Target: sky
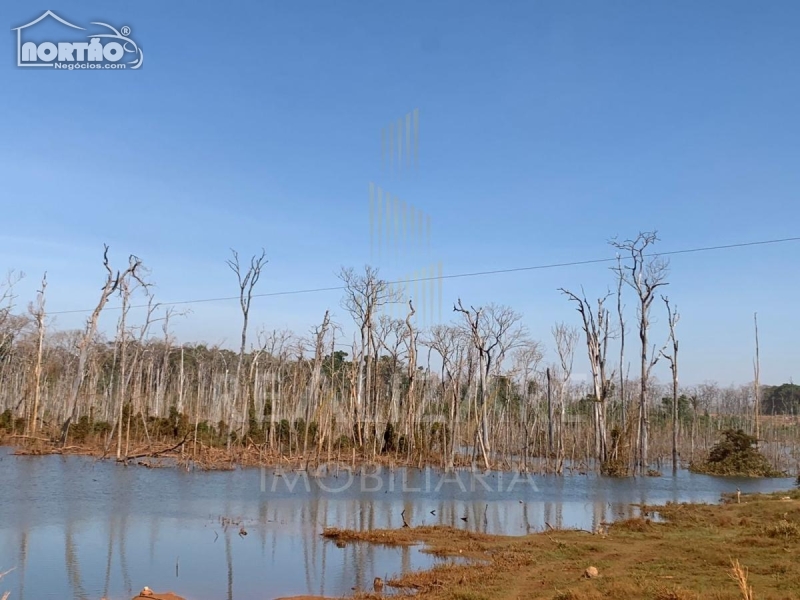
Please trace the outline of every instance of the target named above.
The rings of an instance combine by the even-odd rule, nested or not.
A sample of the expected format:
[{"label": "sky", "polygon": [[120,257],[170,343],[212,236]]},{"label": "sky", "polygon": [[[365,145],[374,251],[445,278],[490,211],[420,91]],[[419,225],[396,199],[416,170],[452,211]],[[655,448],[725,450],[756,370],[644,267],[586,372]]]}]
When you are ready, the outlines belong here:
[{"label": "sky", "polygon": [[[323,2],[318,0],[217,2],[56,0],[50,5],[0,4],[0,23],[7,27],[0,70],[0,271],[14,269],[27,275],[16,288],[20,309],[32,299],[46,270],[49,312],[92,309],[104,280],[103,243],[116,269],[135,253],[151,271],[157,300],[167,302],[236,296],[237,284],[225,261],[234,247],[244,258],[265,249],[269,262],[255,291],[262,294],[336,287],[340,268],[372,264],[390,281],[441,263],[444,276],[614,257],[608,240],[658,230],[658,250],[669,251],[797,237],[800,212],[800,77],[800,4],[789,0],[758,4],[738,1],[474,2]],[[753,379],[753,314],[758,312],[763,382],[800,381],[798,241],[674,255],[666,293],[680,312],[681,383],[744,383]],[[557,289],[585,290],[591,299],[616,286],[608,263],[445,279],[427,320],[453,319],[452,304],[506,304],[522,313],[525,326],[554,356],[551,329],[557,321],[579,325],[577,312]],[[59,71],[16,66],[16,31],[48,10],[85,29],[94,21],[129,28],[144,57],[141,69],[120,71]],[[329,308],[347,336],[354,332],[337,290],[260,297],[253,300],[251,340],[258,328],[288,328],[306,334]],[[180,342],[202,341],[235,347],[241,318],[235,300],[180,305],[189,313],[173,320],[172,331]],[[370,184],[414,207],[430,224],[430,237],[391,246],[370,226]],[[382,147],[382,131],[417,110],[418,158],[391,165]],[[49,20],[34,27],[40,40],[76,34]],[[54,314],[54,328],[79,328],[87,313]],[[653,339],[661,344],[667,320],[661,303],[655,305]],[[107,331],[117,316],[110,310],[101,323]],[[655,374],[667,378],[664,363]]]}]

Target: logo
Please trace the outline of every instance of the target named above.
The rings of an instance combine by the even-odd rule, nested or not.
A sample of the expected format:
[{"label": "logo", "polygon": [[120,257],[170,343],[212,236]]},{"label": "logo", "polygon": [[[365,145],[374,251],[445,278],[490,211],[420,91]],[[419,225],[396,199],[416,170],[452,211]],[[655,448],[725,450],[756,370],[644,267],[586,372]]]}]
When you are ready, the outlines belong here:
[{"label": "logo", "polygon": [[[118,29],[106,23],[96,22],[90,23],[101,28],[98,32],[79,37],[78,31],[87,31],[87,29],[70,23],[49,10],[34,20],[11,30],[17,32],[17,67],[46,67],[69,70],[82,69],[139,69],[143,62],[143,51],[131,37],[131,27],[125,26]],[[37,26],[48,17],[69,29],[64,31],[55,39],[36,39],[34,29],[39,30]],[[73,39],[66,42],[68,33]]]}]

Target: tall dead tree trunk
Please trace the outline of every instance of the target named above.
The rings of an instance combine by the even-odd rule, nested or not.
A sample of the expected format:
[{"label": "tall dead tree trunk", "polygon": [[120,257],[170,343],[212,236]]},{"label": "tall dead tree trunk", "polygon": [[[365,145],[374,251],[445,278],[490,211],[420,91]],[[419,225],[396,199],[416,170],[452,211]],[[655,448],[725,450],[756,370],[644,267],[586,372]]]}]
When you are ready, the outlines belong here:
[{"label": "tall dead tree trunk", "polygon": [[758,330],[757,313],[754,313],[755,341],[754,381],[754,417],[756,444],[760,443],[760,368],[759,345]]},{"label": "tall dead tree trunk", "polygon": [[37,294],[37,302],[35,308],[32,304],[28,310],[33,317],[36,325],[37,334],[36,353],[36,357],[34,369],[34,396],[29,427],[30,435],[35,436],[37,430],[39,406],[40,407],[42,366],[45,331],[45,296],[47,284],[47,277],[45,272],[41,282],[41,288]]},{"label": "tall dead tree trunk", "polygon": [[363,275],[357,275],[353,269],[342,269],[339,276],[345,285],[345,296],[341,304],[351,315],[360,332],[361,344],[358,354],[354,353],[353,358],[356,362],[357,374],[354,408],[354,415],[357,444],[362,448],[365,442],[365,417],[368,413],[370,400],[373,396],[372,391],[372,382],[373,330],[375,317],[381,306],[398,298],[399,294],[388,286],[387,282],[379,279],[377,269],[367,266]]},{"label": "tall dead tree trunk", "polygon": [[117,460],[121,460],[122,448],[124,407],[127,388],[127,335],[126,322],[129,309],[129,303],[130,295],[129,282],[127,278],[122,278],[120,282],[120,293],[122,300],[122,306],[118,326],[117,342],[120,349],[120,375],[118,380],[117,393],[117,419],[116,423],[117,435],[117,441],[116,456]]},{"label": "tall dead tree trunk", "polygon": [[617,281],[617,315],[618,319],[620,344],[619,351],[619,393],[621,412],[621,432],[626,429],[626,410],[624,354],[625,352],[625,331],[624,308],[622,302],[622,289],[624,278],[620,275],[622,274],[621,261],[618,254],[618,261],[617,270],[618,274]]},{"label": "tall dead tree trunk", "polygon": [[87,320],[82,334],[78,342],[78,363],[67,398],[67,416],[61,430],[61,446],[66,446],[70,425],[77,415],[80,388],[86,375],[86,364],[91,344],[96,333],[98,320],[102,311],[111,295],[118,289],[119,283],[122,279],[135,274],[141,263],[140,259],[132,254],[129,258],[129,265],[124,272],[117,271],[115,275],[109,263],[108,254],[109,246],[104,244],[103,265],[107,273],[105,282],[101,290],[101,295],[98,303]]},{"label": "tall dead tree trunk", "polygon": [[[306,407],[305,426],[303,449],[303,455],[305,458],[307,452],[310,421],[314,413],[319,410],[321,393],[322,380],[321,376],[326,336],[330,325],[330,320],[329,311],[326,310],[321,326],[314,329],[315,351],[310,385],[311,391],[309,401]],[[322,434],[319,426],[318,428],[318,435]],[[308,458],[306,458],[306,467],[308,464]]]},{"label": "tall dead tree trunk", "polygon": [[444,466],[447,471],[451,471],[454,467],[456,449],[458,405],[460,397],[460,373],[463,361],[463,336],[458,328],[448,325],[434,325],[430,331],[430,337],[425,343],[439,354],[441,361],[441,380],[442,400],[448,409],[447,426],[449,433],[445,438],[444,459]]},{"label": "tall dead tree trunk", "polygon": [[658,358],[658,354],[654,351],[651,358],[648,358],[648,338],[650,323],[650,308],[655,297],[654,293],[657,288],[667,284],[665,280],[668,273],[668,261],[657,255],[649,256],[645,252],[658,241],[656,232],[639,233],[635,239],[619,242],[614,239],[610,242],[614,247],[627,253],[630,264],[622,264],[618,266],[620,276],[636,293],[639,301],[638,312],[640,346],[640,376],[639,415],[637,433],[637,461],[640,472],[644,473],[648,467],[648,444],[649,424],[647,398],[649,375]]},{"label": "tall dead tree trunk", "polygon": [[577,310],[581,316],[583,329],[585,336],[593,383],[593,411],[595,426],[595,455],[601,465],[607,461],[607,439],[605,415],[606,411],[606,402],[610,388],[610,382],[614,375],[606,376],[607,353],[610,334],[610,313],[603,305],[610,295],[597,299],[597,314],[593,313],[591,306],[585,296],[580,297],[561,287],[562,292],[571,300],[578,304]]},{"label": "tall dead tree trunk", "polygon": [[466,309],[459,298],[453,310],[463,315],[467,333],[478,355],[477,402],[479,425],[477,435],[477,441],[483,457],[485,468],[489,469],[491,464],[490,459],[491,446],[488,413],[488,380],[495,359],[520,343],[525,335],[525,330],[519,325],[520,315],[508,307],[491,304],[483,307]]},{"label": "tall dead tree trunk", "polygon": [[553,454],[553,418],[552,395],[552,381],[550,368],[546,368],[547,402],[548,424],[548,462]]},{"label": "tall dead tree trunk", "polygon": [[520,424],[522,429],[521,444],[521,458],[523,471],[528,472],[531,441],[531,430],[538,420],[534,412],[533,424],[531,423],[532,391],[536,384],[536,376],[539,364],[543,358],[543,354],[538,343],[531,341],[517,351],[516,360],[517,369],[521,375],[521,383],[522,387],[521,394]]},{"label": "tall dead tree trunk", "polygon": [[679,314],[670,305],[668,298],[662,296],[668,315],[669,335],[669,339],[672,345],[672,354],[666,354],[662,349],[661,354],[670,364],[670,368],[672,376],[672,471],[673,475],[677,475],[678,465],[678,429],[679,413],[678,390],[678,356],[679,344],[676,337],[675,328],[679,319]]},{"label": "tall dead tree trunk", "polygon": [[558,432],[556,466],[556,473],[561,474],[566,456],[565,436],[566,414],[566,407],[568,387],[571,378],[574,361],[575,346],[579,336],[577,328],[571,328],[561,323],[554,326],[552,331],[556,344],[556,348],[560,366],[560,377],[558,381]]},{"label": "tall dead tree trunk", "polygon": [[407,374],[409,382],[407,401],[406,430],[408,451],[408,458],[411,458],[414,447],[414,443],[416,428],[415,418],[416,414],[416,376],[417,354],[417,340],[418,334],[415,333],[412,321],[415,311],[411,298],[408,302],[409,310],[405,321],[408,332],[407,338],[408,350],[408,367]]},{"label": "tall dead tree trunk", "polygon": [[[233,259],[228,259],[226,263],[236,276],[239,288],[239,301],[243,319],[242,325],[239,356],[237,361],[236,378],[234,385],[234,396],[231,404],[230,421],[229,425],[231,430],[233,429],[234,413],[241,399],[244,398],[241,408],[241,426],[239,440],[244,439],[247,422],[247,395],[241,393],[242,383],[242,369],[246,348],[248,323],[253,291],[260,277],[265,264],[267,263],[265,249],[260,256],[252,255],[249,267],[244,272],[237,251],[231,249]],[[228,436],[228,449],[230,449],[231,437]]]}]

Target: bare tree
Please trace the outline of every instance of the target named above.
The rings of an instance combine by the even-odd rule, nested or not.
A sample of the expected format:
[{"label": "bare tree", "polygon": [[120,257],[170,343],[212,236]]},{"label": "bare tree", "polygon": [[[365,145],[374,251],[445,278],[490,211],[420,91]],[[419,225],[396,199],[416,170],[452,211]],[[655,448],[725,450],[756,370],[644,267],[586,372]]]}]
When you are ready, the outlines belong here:
[{"label": "bare tree", "polygon": [[16,298],[14,291],[14,287],[24,278],[24,274],[12,271],[8,272],[5,282],[0,282],[0,360],[21,328],[22,321],[15,319],[14,311]]},{"label": "bare tree", "polygon": [[611,388],[611,380],[615,374],[606,375],[608,343],[610,336],[610,313],[604,306],[604,302],[611,296],[609,292],[605,297],[597,299],[597,313],[593,312],[592,308],[584,293],[581,297],[561,287],[562,292],[571,300],[578,304],[577,310],[581,316],[593,382],[593,388],[595,432],[595,451],[597,459],[603,464],[607,459],[606,408],[606,401]]},{"label": "bare tree", "polygon": [[617,258],[617,314],[619,329],[619,337],[620,341],[619,350],[619,395],[621,411],[621,421],[623,430],[626,426],[626,407],[625,384],[625,363],[624,359],[625,347],[625,336],[626,330],[624,316],[624,307],[622,301],[622,291],[624,280],[621,262],[621,258],[618,253]]},{"label": "bare tree", "polygon": [[142,264],[140,259],[133,255],[129,256],[128,266],[122,274],[118,269],[115,274],[109,263],[108,254],[109,246],[104,244],[103,265],[106,271],[106,280],[101,290],[101,294],[98,303],[87,320],[83,331],[78,341],[78,364],[67,399],[67,416],[61,430],[61,445],[66,447],[70,424],[77,416],[79,392],[86,375],[86,364],[91,345],[97,330],[98,319],[109,298],[118,288],[120,281],[130,276],[135,275],[137,270]]},{"label": "bare tree", "polygon": [[553,327],[552,333],[555,340],[560,369],[560,377],[558,381],[558,406],[559,410],[557,456],[556,473],[561,472],[565,455],[564,428],[565,424],[567,386],[571,378],[574,361],[575,346],[579,337],[578,329],[559,323]]},{"label": "bare tree", "polygon": [[293,334],[287,330],[273,330],[270,334],[266,335],[264,340],[261,344],[270,359],[268,369],[270,393],[269,416],[269,437],[268,442],[270,451],[274,450],[276,446],[275,430],[283,407],[283,388],[282,383],[285,365],[288,360],[289,347],[293,339]]},{"label": "bare tree", "polygon": [[755,435],[757,442],[760,441],[760,368],[759,345],[758,330],[757,313],[754,313],[755,341],[754,379],[754,411]]},{"label": "bare tree", "polygon": [[460,373],[463,362],[465,341],[463,330],[454,326],[437,324],[430,329],[429,337],[424,343],[438,353],[441,359],[441,376],[442,394],[443,400],[450,396],[447,406],[449,410],[448,419],[450,433],[449,438],[445,440],[444,461],[445,469],[450,470],[454,468],[456,445],[455,441],[458,435],[458,409],[460,397]]},{"label": "bare tree", "polygon": [[120,348],[120,376],[118,384],[117,423],[117,440],[116,457],[119,461],[122,456],[122,432],[125,401],[128,389],[128,358],[127,354],[128,344],[126,323],[131,304],[131,296],[139,286],[145,288],[145,293],[148,293],[147,285],[142,278],[140,263],[137,257],[129,257],[129,263],[139,262],[138,269],[129,269],[116,281],[116,287],[122,302],[118,325],[117,342]]},{"label": "bare tree", "polygon": [[478,388],[479,430],[476,434],[478,445],[481,451],[486,469],[490,468],[490,444],[487,405],[487,389],[488,377],[493,365],[493,361],[509,349],[515,347],[524,336],[524,330],[519,324],[521,316],[509,307],[491,304],[485,307],[465,309],[460,299],[454,307],[454,311],[462,314],[473,346],[478,353]]},{"label": "bare tree", "polygon": [[408,456],[410,457],[413,451],[416,409],[416,392],[417,342],[419,333],[415,332],[413,325],[413,319],[415,312],[411,298],[408,302],[409,311],[405,321],[408,334],[404,337],[407,341],[408,365],[407,374],[409,382],[407,397],[406,432],[406,436],[408,447]]},{"label": "bare tree", "polygon": [[648,338],[650,323],[650,312],[656,289],[667,284],[665,280],[669,269],[669,262],[658,255],[648,256],[645,251],[658,241],[656,232],[638,233],[636,239],[623,241],[611,240],[611,245],[628,255],[629,264],[621,264],[617,267],[619,276],[636,292],[639,303],[638,308],[638,325],[641,348],[639,408],[639,416],[637,430],[638,465],[641,472],[646,471],[648,464],[648,437],[649,425],[647,399],[649,375],[659,356],[654,349],[651,357],[648,358],[649,347]]},{"label": "bare tree", "polygon": [[366,265],[363,275],[358,274],[352,269],[342,269],[339,276],[345,285],[345,295],[342,305],[351,315],[356,325],[359,329],[361,345],[357,356],[352,357],[357,361],[357,374],[355,395],[354,416],[356,427],[357,443],[362,447],[364,442],[364,421],[368,407],[373,399],[372,387],[373,351],[375,318],[379,309],[388,302],[396,301],[397,293],[390,289],[387,282],[379,278],[377,269]]},{"label": "bare tree", "polygon": [[[326,310],[321,325],[314,328],[313,332],[314,338],[314,359],[312,369],[311,385],[309,402],[307,403],[305,417],[305,426],[303,446],[303,455],[306,456],[308,441],[310,422],[314,413],[319,409],[322,383],[321,376],[327,334],[330,327],[330,315],[328,310]],[[308,458],[306,458],[306,468],[308,464]]]},{"label": "bare tree", "polygon": [[673,475],[677,474],[678,466],[678,421],[679,413],[678,390],[678,356],[679,344],[676,337],[675,328],[679,320],[680,315],[677,312],[677,307],[673,310],[667,297],[662,296],[668,314],[669,336],[669,340],[672,345],[672,353],[667,355],[662,348],[661,354],[670,364],[670,368],[672,376],[672,469]]},{"label": "bare tree", "polygon": [[[242,368],[246,347],[248,323],[253,291],[267,262],[265,249],[262,249],[261,255],[253,255],[246,270],[240,262],[237,250],[231,249],[232,257],[225,262],[236,275],[239,289],[239,300],[243,318],[242,325],[240,349],[234,386],[234,395],[231,407],[230,425],[233,429],[233,412],[240,401],[240,397],[247,397],[241,393],[242,381]],[[241,422],[240,439],[244,439],[245,429],[247,422],[246,416],[247,410],[247,404],[246,400],[242,402],[241,413]],[[230,436],[227,443],[230,448]]]},{"label": "bare tree", "polygon": [[47,280],[46,272],[42,277],[41,288],[37,293],[36,305],[31,304],[29,307],[29,312],[34,319],[36,326],[37,335],[36,340],[36,355],[34,371],[34,396],[30,419],[29,430],[31,435],[35,436],[37,429],[38,417],[41,395],[42,361],[43,357],[45,330],[45,307]]},{"label": "bare tree", "polygon": [[[536,374],[540,363],[544,357],[540,343],[531,340],[520,347],[515,356],[518,370],[521,376],[523,398],[520,417],[523,433],[522,443],[523,447],[523,468],[527,471],[531,442],[531,432],[536,426],[536,416],[535,411],[531,411],[533,391],[536,383]],[[531,422],[531,412],[533,412],[533,422]]]}]

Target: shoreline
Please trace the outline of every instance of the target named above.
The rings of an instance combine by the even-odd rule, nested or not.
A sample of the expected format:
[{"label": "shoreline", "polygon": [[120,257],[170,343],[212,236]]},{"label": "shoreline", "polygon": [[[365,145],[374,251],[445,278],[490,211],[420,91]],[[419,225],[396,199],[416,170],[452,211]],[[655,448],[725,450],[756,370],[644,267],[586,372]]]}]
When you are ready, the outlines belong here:
[{"label": "shoreline", "polygon": [[[119,460],[110,452],[101,447],[72,445],[61,448],[51,442],[26,445],[13,442],[7,438],[0,440],[0,447],[12,449],[11,455],[32,457],[57,455],[64,456],[81,456],[133,466],[140,466],[148,468],[180,468],[193,471],[229,471],[260,468],[283,469],[293,472],[310,472],[323,466],[336,465],[353,469],[378,466],[392,470],[401,469],[449,471],[439,461],[415,459],[409,460],[396,454],[385,454],[370,456],[353,452],[327,457],[294,455],[290,457],[265,453],[253,447],[240,448],[230,451],[203,446],[200,453],[181,452],[173,446],[147,451],[142,448]],[[452,472],[484,472],[532,475],[579,475],[596,474],[595,470],[582,463],[576,466],[565,465],[560,474],[551,468],[541,468],[547,458],[534,458],[526,471],[513,466],[495,464],[488,470],[460,455],[452,468]],[[629,476],[611,477],[617,479],[644,477],[633,473]]]},{"label": "shoreline", "polygon": [[[472,473],[479,480],[488,474],[514,476],[509,486],[520,484],[532,477],[559,477],[592,476],[615,481],[660,478],[670,478],[671,474],[650,469],[647,474],[611,475],[602,473],[582,463],[576,466],[565,465],[560,473],[553,469],[539,468],[548,459],[534,458],[526,471],[506,465],[493,465],[488,471],[476,462],[470,463],[462,458],[450,470],[434,462],[398,460],[396,455],[382,455],[371,457],[351,453],[348,457],[339,456],[326,460],[310,457],[297,456],[289,457],[256,452],[251,449],[241,449],[230,453],[216,448],[209,448],[199,457],[180,452],[169,446],[163,449],[149,452],[141,452],[119,459],[101,448],[90,446],[68,446],[64,448],[36,445],[28,446],[12,443],[7,439],[0,439],[0,448],[10,449],[9,455],[23,457],[64,456],[77,456],[132,467],[167,469],[180,469],[191,472],[227,472],[241,470],[270,469],[279,475],[283,473],[298,473],[317,478],[343,471],[374,478],[375,472],[367,468],[387,469],[390,473],[403,471],[434,472],[444,474]],[[772,477],[748,475],[727,475],[689,471],[688,467],[682,465],[680,471],[722,479],[772,480],[777,479],[796,480],[795,476],[787,474]],[[484,485],[485,491],[503,491],[490,489]]]},{"label": "shoreline", "polygon": [[[672,504],[645,507],[644,514],[657,515],[661,520],[641,517],[610,523],[597,531],[553,529],[520,537],[474,533],[442,526],[416,527],[362,532],[344,529],[328,529],[321,535],[340,544],[365,543],[393,546],[424,544],[424,552],[467,559],[468,563],[439,565],[429,570],[407,573],[385,583],[398,592],[411,592],[421,600],[515,600],[519,598],[558,600],[643,599],[661,600],[742,599],[736,578],[743,576],[759,600],[777,600],[800,596],[800,564],[793,558],[800,555],[800,488],[784,493],[741,495],[741,503],[730,497],[717,504]],[[360,600],[381,597],[370,592],[358,592],[349,598]]]}]

